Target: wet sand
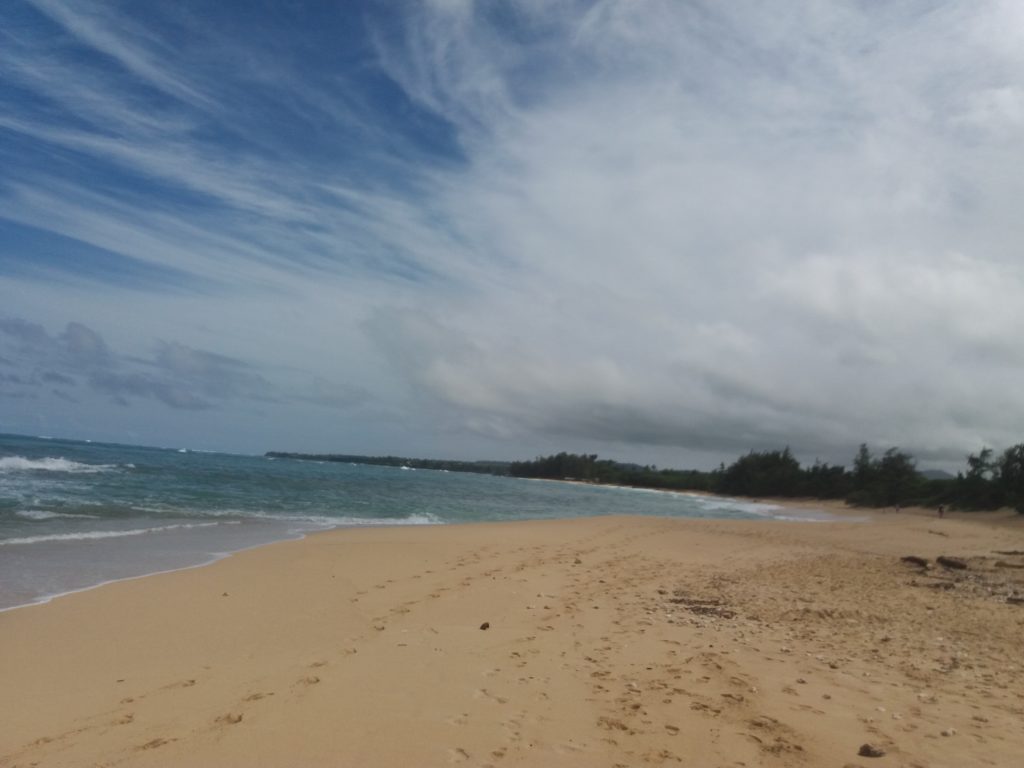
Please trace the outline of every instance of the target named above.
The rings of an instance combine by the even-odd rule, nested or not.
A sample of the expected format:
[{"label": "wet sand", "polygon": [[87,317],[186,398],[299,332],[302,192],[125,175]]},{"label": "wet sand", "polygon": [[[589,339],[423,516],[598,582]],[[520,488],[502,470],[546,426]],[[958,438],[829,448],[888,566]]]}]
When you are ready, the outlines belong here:
[{"label": "wet sand", "polygon": [[[935,518],[909,512],[858,513],[870,522],[801,523],[616,517],[542,522],[335,531],[248,551],[206,567],[115,584],[0,614],[0,766],[644,766],[1017,766],[1024,752],[1024,603],[1024,520],[1010,515]],[[864,743],[886,752],[879,759],[857,755]],[[937,566],[939,555],[955,557],[967,568]],[[929,559],[928,569],[900,561],[905,554]]]}]

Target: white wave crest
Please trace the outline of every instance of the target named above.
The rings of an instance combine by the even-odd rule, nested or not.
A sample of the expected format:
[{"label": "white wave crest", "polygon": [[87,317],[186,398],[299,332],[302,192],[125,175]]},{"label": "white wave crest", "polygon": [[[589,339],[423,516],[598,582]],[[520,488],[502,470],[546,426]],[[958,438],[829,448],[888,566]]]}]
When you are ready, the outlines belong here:
[{"label": "white wave crest", "polygon": [[0,457],[0,472],[33,471],[44,471],[74,473],[96,473],[109,471],[117,469],[117,465],[97,464],[86,464],[65,459],[61,457],[46,457],[39,459],[31,459],[21,456]]},{"label": "white wave crest", "polygon": [[200,513],[205,517],[232,517],[290,523],[306,523],[328,528],[338,527],[377,526],[434,525],[443,524],[443,520],[429,513],[413,514],[400,518],[370,518],[339,515],[293,514],[234,509],[207,510]]},{"label": "white wave crest", "polygon": [[403,518],[364,518],[347,516],[341,517],[334,517],[324,516],[320,519],[330,526],[343,526],[347,527],[362,526],[397,526],[420,525],[436,525],[444,523],[439,518],[428,513],[422,514],[413,514]]},{"label": "white wave crest", "polygon": [[95,531],[61,534],[54,534],[13,538],[0,541],[0,546],[33,544],[46,542],[63,541],[82,541],[135,536],[172,530],[216,526],[220,524],[216,522],[208,522],[204,523],[187,523],[159,526],[149,528],[114,531]]},{"label": "white wave crest", "polygon": [[781,505],[772,503],[747,501],[729,497],[713,497],[696,494],[685,494],[704,510],[711,511],[736,511],[751,514],[772,517],[775,511],[785,509]]},{"label": "white wave crest", "polygon": [[44,510],[31,510],[20,510],[16,512],[17,516],[30,520],[41,521],[49,520],[57,518],[71,518],[98,519],[97,515],[66,513],[53,512]]}]

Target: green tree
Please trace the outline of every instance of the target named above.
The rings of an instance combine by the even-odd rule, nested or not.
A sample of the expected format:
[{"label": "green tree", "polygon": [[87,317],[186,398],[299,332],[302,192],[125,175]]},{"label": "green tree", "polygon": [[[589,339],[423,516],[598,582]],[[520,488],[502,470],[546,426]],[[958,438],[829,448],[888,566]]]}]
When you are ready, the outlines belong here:
[{"label": "green tree", "polygon": [[921,484],[921,478],[916,469],[916,461],[908,454],[900,451],[895,447],[887,450],[877,465],[877,472],[878,500],[881,505],[892,505],[904,503],[914,500]]},{"label": "green tree", "polygon": [[998,462],[994,461],[992,449],[985,447],[977,455],[971,454],[967,457],[968,469],[966,475],[958,474],[955,484],[954,499],[957,506],[966,509],[988,509],[998,507],[1000,492],[996,479],[999,473]]},{"label": "green tree", "polygon": [[921,476],[917,473],[915,461],[911,456],[895,447],[888,449],[879,460],[872,457],[866,445],[862,444],[854,461],[853,485],[854,491],[847,497],[851,503],[869,506],[889,506],[919,500],[923,484]]},{"label": "green tree", "polygon": [[853,463],[853,483],[855,491],[865,491],[873,482],[876,464],[866,444],[862,443],[859,447],[858,451]]},{"label": "green tree", "polygon": [[794,496],[798,494],[801,480],[801,470],[798,462],[792,455],[790,450],[787,446],[783,451],[751,452],[739,458],[725,470],[719,481],[719,490],[725,493],[750,496]]},{"label": "green tree", "polygon": [[1001,495],[1002,503],[1014,507],[1018,513],[1024,514],[1024,442],[1005,450],[998,462],[998,477],[996,481]]}]

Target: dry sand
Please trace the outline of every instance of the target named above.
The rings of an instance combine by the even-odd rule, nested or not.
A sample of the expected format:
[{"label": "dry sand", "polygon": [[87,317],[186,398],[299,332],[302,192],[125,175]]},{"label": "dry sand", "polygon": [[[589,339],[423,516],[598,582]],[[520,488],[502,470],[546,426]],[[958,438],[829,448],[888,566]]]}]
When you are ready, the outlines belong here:
[{"label": "dry sand", "polygon": [[[0,615],[0,766],[640,766],[1021,766],[1024,762],[1024,607],[1006,599],[1024,593],[1024,529],[1020,520],[996,516],[965,520],[873,513],[870,522],[805,523],[704,521],[625,517],[444,527],[344,530],[245,552],[210,566],[115,584]],[[963,557],[966,570],[921,569],[899,561],[906,555]],[[864,742],[886,751],[881,758],[857,756]]]}]

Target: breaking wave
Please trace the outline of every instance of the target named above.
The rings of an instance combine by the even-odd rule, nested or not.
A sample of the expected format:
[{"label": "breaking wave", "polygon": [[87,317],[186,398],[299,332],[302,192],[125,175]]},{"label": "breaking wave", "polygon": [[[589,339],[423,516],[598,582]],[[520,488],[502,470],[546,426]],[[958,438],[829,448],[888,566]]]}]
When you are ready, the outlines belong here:
[{"label": "breaking wave", "polygon": [[204,523],[183,523],[147,528],[116,531],[93,531],[72,533],[43,535],[23,537],[0,540],[0,546],[23,545],[59,541],[77,541],[127,537],[167,531],[171,530],[217,526],[219,522],[208,522]]},{"label": "breaking wave", "polygon": [[0,472],[35,471],[41,471],[90,474],[109,471],[118,469],[118,465],[102,464],[89,464],[77,462],[59,457],[46,457],[39,459],[31,459],[21,456],[0,457]]},{"label": "breaking wave", "polygon": [[201,517],[228,517],[242,519],[251,519],[290,523],[308,523],[328,528],[339,527],[374,526],[434,525],[443,524],[443,520],[436,516],[428,513],[411,514],[404,517],[379,517],[375,518],[341,515],[330,515],[275,513],[249,510],[226,509],[224,510],[205,510],[192,513]]},{"label": "breaking wave", "polygon": [[60,518],[100,519],[97,515],[84,514],[64,513],[41,510],[30,509],[17,511],[16,515],[23,518],[36,521],[42,521]]}]

